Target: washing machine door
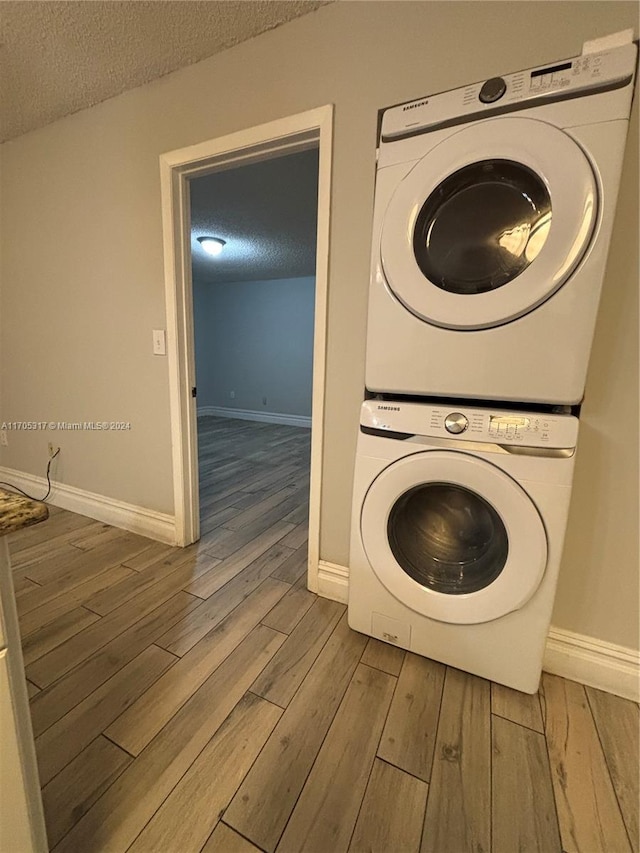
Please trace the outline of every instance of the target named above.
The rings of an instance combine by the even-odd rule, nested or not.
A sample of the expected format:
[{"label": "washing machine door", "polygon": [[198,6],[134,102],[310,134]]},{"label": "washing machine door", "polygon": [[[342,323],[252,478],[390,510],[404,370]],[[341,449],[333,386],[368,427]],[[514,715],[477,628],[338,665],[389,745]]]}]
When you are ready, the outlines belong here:
[{"label": "washing machine door", "polygon": [[489,328],[507,323],[537,308],[567,281],[584,255],[594,229],[597,212],[597,187],[592,169],[582,149],[566,133],[544,122],[525,118],[500,118],[483,121],[452,134],[423,157],[401,182],[390,201],[383,219],[380,251],[382,268],[389,288],[411,313],[439,327],[466,330]]},{"label": "washing machine door", "polygon": [[472,624],[491,621],[522,607],[536,591],[543,577],[547,561],[547,540],[543,523],[532,500],[518,483],[494,465],[467,453],[452,451],[425,451],[404,458],[392,464],[380,473],[367,492],[361,514],[361,535],[368,561],[381,582],[399,601],[422,615],[447,623]]}]

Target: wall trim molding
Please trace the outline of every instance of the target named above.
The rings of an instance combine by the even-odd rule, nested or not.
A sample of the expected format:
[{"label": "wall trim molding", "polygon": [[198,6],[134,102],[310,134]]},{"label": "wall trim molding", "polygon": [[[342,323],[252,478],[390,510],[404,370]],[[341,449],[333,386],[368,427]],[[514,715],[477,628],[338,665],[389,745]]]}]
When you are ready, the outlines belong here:
[{"label": "wall trim molding", "polygon": [[302,427],[311,429],[312,424],[312,420],[311,416],[306,416],[282,413],[277,413],[230,408],[226,407],[205,405],[197,408],[197,416],[214,416],[253,421]]},{"label": "wall trim molding", "polygon": [[547,640],[543,665],[544,670],[601,690],[638,702],[640,698],[640,652],[595,638],[552,626]]},{"label": "wall trim molding", "polygon": [[317,591],[320,596],[346,604],[348,600],[348,585],[349,569],[343,566],[320,559],[318,566],[318,589]]},{"label": "wall trim molding", "polygon": [[159,155],[160,186],[163,232],[170,422],[171,428],[176,542],[180,545],[190,544],[199,538],[199,515],[196,400],[192,396],[192,389],[196,386],[189,225],[189,180],[220,168],[252,163],[272,156],[319,148],[313,353],[312,414],[309,502],[309,589],[317,591],[317,568],[320,550],[320,514],[321,510],[327,344],[328,289],[332,173],[333,105],[327,104],[307,111],[248,128]]},{"label": "wall trim molding", "polygon": [[[175,520],[173,516],[128,503],[61,483],[52,480],[52,490],[47,502],[57,507],[71,511],[110,525],[171,545],[176,545]],[[45,493],[47,488],[46,478],[0,466],[0,478],[32,494],[40,492]]]},{"label": "wall trim molding", "polygon": [[[543,665],[544,671],[635,701],[640,701],[640,652],[592,637],[583,635],[552,626],[547,639]],[[318,594],[346,604],[348,600],[348,583],[349,571],[347,567],[321,560],[319,564],[318,581]]]}]

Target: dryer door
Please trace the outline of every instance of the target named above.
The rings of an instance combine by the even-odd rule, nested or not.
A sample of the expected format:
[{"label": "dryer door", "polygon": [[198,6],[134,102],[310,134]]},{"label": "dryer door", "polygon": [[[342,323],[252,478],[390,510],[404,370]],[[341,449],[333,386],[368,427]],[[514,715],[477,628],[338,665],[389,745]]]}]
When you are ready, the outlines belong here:
[{"label": "dryer door", "polygon": [[395,462],[378,475],[367,492],[361,513],[361,534],[368,560],[379,580],[400,602],[421,614],[447,623],[470,624],[491,621],[522,607],[536,591],[543,577],[547,561],[547,542],[544,526],[535,505],[520,485],[494,465],[463,452],[424,451]]},{"label": "dryer door", "polygon": [[389,287],[406,308],[420,318],[435,325],[453,329],[483,329],[507,323],[536,308],[568,280],[587,249],[596,222],[597,190],[593,171],[581,148],[564,132],[544,122],[525,118],[501,118],[482,121],[453,134],[435,147],[406,175],[389,202],[383,221],[381,237],[381,264]]}]

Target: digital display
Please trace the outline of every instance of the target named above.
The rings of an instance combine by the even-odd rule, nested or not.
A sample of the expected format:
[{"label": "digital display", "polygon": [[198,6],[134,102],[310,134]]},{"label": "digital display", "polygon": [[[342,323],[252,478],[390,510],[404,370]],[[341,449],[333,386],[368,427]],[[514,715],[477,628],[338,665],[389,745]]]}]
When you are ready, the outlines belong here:
[{"label": "digital display", "polygon": [[531,78],[533,78],[565,70],[572,69],[572,63],[570,62],[565,63],[542,69],[536,70],[531,72]]},{"label": "digital display", "polygon": [[530,420],[527,418],[512,416],[490,416],[490,427],[498,427],[502,426],[507,427],[511,426],[514,427],[528,427]]}]

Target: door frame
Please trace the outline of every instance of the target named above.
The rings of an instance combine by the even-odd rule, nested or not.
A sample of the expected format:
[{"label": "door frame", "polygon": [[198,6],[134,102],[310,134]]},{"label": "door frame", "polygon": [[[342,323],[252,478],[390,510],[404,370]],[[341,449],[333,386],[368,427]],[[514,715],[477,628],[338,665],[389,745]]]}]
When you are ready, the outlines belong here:
[{"label": "door frame", "polygon": [[311,110],[162,154],[160,158],[161,195],[164,253],[165,289],[174,500],[175,538],[177,546],[185,546],[199,539],[199,497],[196,400],[190,391],[195,385],[194,327],[190,235],[189,180],[231,165],[240,165],[319,146],[318,205],[313,364],[309,526],[308,587],[317,592],[320,533],[320,516],[326,362],[330,204],[332,158],[333,105],[326,105]]}]

